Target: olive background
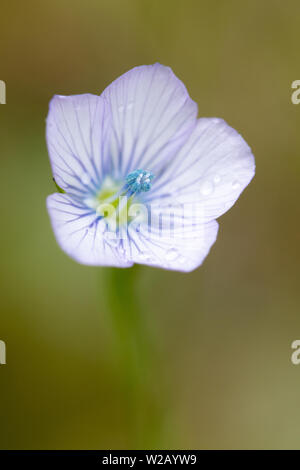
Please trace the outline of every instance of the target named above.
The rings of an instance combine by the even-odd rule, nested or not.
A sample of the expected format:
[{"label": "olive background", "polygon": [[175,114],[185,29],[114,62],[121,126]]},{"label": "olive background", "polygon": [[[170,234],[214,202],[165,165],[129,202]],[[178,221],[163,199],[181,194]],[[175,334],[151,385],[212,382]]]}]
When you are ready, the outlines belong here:
[{"label": "olive background", "polygon": [[[1,289],[0,337],[7,345],[7,365],[0,365],[0,449],[122,449],[142,447],[196,449],[273,449],[300,448],[300,367],[291,363],[291,341],[300,338],[299,231],[300,107],[291,103],[291,82],[300,78],[299,39],[300,3],[296,0],[226,0],[93,0],[5,1],[1,1],[0,53],[0,77],[7,85],[7,105],[0,105],[1,231],[0,283]],[[220,229],[217,241],[203,265],[189,275],[141,266],[135,281],[135,291],[155,355],[152,378],[145,386],[152,398],[136,406],[129,402],[122,383],[125,372],[117,357],[113,327],[106,301],[106,269],[78,265],[65,255],[55,242],[44,200],[54,189],[45,140],[45,122],[49,101],[54,94],[100,93],[114,79],[134,66],[157,62],[171,66],[199,106],[199,116],[220,116],[240,132],[252,148],[256,161],[256,176],[232,209],[219,219]],[[152,411],[157,419],[154,435],[148,433]]]}]

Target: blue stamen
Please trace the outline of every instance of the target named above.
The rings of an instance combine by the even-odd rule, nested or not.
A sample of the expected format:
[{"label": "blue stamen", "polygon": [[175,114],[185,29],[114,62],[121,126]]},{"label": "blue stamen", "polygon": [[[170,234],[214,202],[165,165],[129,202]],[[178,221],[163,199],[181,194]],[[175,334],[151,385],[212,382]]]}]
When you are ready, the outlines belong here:
[{"label": "blue stamen", "polygon": [[128,174],[126,178],[125,188],[128,192],[130,196],[134,194],[138,194],[142,192],[146,192],[150,190],[152,186],[152,181],[154,177],[153,173],[149,171],[145,171],[141,169],[138,169]]}]

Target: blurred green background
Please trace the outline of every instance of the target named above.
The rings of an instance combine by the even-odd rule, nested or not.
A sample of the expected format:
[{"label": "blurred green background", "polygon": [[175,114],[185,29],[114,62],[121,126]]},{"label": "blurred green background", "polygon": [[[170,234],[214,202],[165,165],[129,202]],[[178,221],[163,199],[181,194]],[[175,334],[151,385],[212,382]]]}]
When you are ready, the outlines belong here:
[{"label": "blurred green background", "polygon": [[[291,82],[300,78],[299,43],[300,4],[297,0],[238,1],[163,0],[5,1],[1,1],[0,78],[7,84],[7,104],[0,106],[1,200],[1,301],[0,338],[7,344],[7,364],[0,366],[0,448],[5,449],[51,449],[134,448],[139,445],[160,448],[300,448],[300,368],[291,363],[291,341],[300,338],[299,229],[300,106],[291,104]],[[192,98],[199,104],[199,116],[220,116],[240,132],[252,148],[256,158],[257,174],[236,205],[220,219],[219,237],[204,265],[190,275],[142,267],[138,273],[137,291],[156,358],[152,380],[144,386],[151,397],[132,409],[134,423],[129,423],[128,400],[122,384],[124,372],[115,352],[113,328],[105,301],[105,270],[78,265],[64,254],[56,244],[45,207],[45,197],[54,191],[45,141],[45,120],[52,94],[99,93],[114,79],[134,66],[158,61],[170,66],[186,85]],[[157,414],[157,427],[154,437],[147,437],[149,415]]]}]

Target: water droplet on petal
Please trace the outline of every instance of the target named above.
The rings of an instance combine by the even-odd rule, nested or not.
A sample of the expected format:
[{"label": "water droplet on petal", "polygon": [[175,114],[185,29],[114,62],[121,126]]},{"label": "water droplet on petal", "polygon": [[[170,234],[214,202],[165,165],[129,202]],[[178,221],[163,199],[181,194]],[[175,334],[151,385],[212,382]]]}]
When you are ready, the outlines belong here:
[{"label": "water droplet on petal", "polygon": [[212,182],[208,180],[207,180],[202,183],[201,183],[200,187],[200,191],[202,195],[207,196],[213,193],[214,189],[214,186]]},{"label": "water droplet on petal", "polygon": [[184,256],[180,256],[178,260],[178,261],[180,264],[184,264],[186,261],[186,260]]},{"label": "water droplet on petal", "polygon": [[122,259],[125,259],[126,257],[126,251],[123,246],[119,248],[119,253]]},{"label": "water droplet on petal", "polygon": [[178,259],[179,254],[177,250],[175,248],[171,248],[173,249],[168,250],[165,256],[166,260],[169,261],[174,261],[177,257]]},{"label": "water droplet on petal", "polygon": [[151,255],[149,253],[145,252],[140,252],[139,254],[139,258],[143,261],[150,261],[151,259]]},{"label": "water droplet on petal", "polygon": [[232,182],[232,188],[235,189],[239,188],[241,184],[240,183],[240,182],[236,180]]},{"label": "water droplet on petal", "polygon": [[220,183],[221,179],[220,175],[216,174],[214,177],[214,181],[216,184]]}]

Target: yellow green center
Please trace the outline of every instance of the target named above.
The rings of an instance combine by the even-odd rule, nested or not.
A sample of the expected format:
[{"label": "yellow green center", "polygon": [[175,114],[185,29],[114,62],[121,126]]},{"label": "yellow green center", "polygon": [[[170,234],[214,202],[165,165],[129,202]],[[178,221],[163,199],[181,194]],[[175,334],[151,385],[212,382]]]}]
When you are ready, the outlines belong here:
[{"label": "yellow green center", "polygon": [[107,223],[111,226],[114,224],[121,226],[128,224],[134,219],[133,212],[133,205],[139,201],[135,200],[133,204],[134,195],[129,196],[125,194],[122,194],[123,185],[115,182],[108,177],[103,183],[101,188],[96,198],[96,210],[99,215],[103,216]]}]

